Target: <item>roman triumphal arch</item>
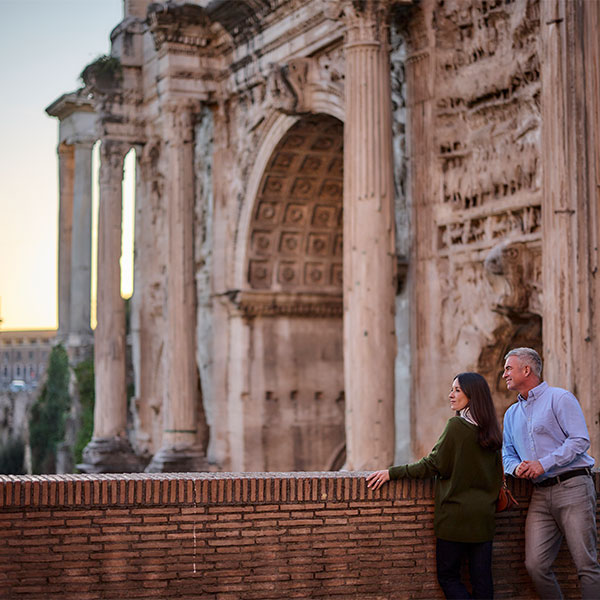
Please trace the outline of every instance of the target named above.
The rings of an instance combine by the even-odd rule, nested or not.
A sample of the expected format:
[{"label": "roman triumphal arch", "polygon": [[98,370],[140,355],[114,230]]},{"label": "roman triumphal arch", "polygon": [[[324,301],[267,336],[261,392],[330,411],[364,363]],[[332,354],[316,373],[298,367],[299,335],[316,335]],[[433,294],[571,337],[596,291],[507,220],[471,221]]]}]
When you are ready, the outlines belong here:
[{"label": "roman triumphal arch", "polygon": [[[47,110],[61,121],[60,337],[71,345],[90,343],[87,325],[89,232],[74,215],[88,214],[89,150],[96,140],[102,140],[98,272],[98,324],[94,334],[97,421],[80,469],[90,472],[146,469],[150,471],[367,469],[409,459],[429,451],[448,416],[446,392],[455,372],[475,369],[488,377],[500,416],[512,400],[500,377],[503,354],[513,345],[528,344],[543,352],[547,380],[578,393],[590,427],[593,451],[600,448],[594,357],[600,349],[598,330],[598,145],[600,90],[598,79],[600,4],[562,0],[380,0],[174,1],[124,0],[124,20],[112,31],[110,54],[85,67],[83,88],[60,98]],[[121,179],[125,152],[134,147],[137,163],[134,286],[128,322],[119,289]]]}]

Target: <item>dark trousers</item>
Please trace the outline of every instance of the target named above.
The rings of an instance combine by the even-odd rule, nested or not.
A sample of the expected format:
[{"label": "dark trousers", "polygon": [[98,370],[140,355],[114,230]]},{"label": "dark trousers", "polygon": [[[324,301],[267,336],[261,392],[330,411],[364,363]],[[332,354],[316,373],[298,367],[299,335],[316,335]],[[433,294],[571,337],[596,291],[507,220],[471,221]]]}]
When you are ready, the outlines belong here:
[{"label": "dark trousers", "polygon": [[[480,543],[466,543],[443,540],[438,538],[436,548],[436,561],[438,581],[447,599],[468,599],[472,598],[488,600],[493,598],[493,585],[491,565],[492,561],[492,541]],[[464,557],[467,557],[472,592],[472,596],[461,580],[461,564]]]}]

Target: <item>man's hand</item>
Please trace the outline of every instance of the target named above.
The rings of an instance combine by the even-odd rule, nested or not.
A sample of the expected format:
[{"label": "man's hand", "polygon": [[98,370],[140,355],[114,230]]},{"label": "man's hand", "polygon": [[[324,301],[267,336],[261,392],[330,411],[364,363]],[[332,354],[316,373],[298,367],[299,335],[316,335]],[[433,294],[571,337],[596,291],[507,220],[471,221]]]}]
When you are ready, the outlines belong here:
[{"label": "man's hand", "polygon": [[382,485],[390,479],[388,470],[379,470],[381,471],[376,471],[367,476],[367,487],[375,490],[379,489]]},{"label": "man's hand", "polygon": [[522,461],[515,470],[515,475],[521,478],[532,479],[537,477],[546,472],[539,461]]}]

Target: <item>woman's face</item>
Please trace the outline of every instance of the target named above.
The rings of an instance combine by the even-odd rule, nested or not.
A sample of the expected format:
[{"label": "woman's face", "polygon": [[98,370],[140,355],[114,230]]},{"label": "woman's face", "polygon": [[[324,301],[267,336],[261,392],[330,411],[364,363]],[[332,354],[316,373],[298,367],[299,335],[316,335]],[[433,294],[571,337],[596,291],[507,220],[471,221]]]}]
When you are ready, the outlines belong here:
[{"label": "woman's face", "polygon": [[451,390],[449,394],[450,406],[452,410],[456,411],[460,411],[468,405],[469,400],[461,388],[458,379],[454,379]]}]

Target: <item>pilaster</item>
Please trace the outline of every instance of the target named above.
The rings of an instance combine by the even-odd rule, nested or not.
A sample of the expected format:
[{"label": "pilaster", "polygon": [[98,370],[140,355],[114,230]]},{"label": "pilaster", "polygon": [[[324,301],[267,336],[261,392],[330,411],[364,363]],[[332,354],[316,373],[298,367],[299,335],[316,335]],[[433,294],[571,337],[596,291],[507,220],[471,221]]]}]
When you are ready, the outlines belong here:
[{"label": "pilaster", "polygon": [[344,151],[344,353],[346,412],[347,468],[357,470],[386,466],[392,463],[394,455],[394,363],[396,348],[394,315],[395,309],[395,249],[394,242],[392,125],[388,33],[386,21],[387,2],[371,0],[361,3],[347,3],[344,11],[347,30],[345,53],[346,67],[345,90],[346,113]]},{"label": "pilaster", "polygon": [[196,298],[194,272],[194,181],[193,177],[194,103],[171,101],[163,106],[164,127],[168,160],[168,196],[166,201],[168,230],[167,293],[167,388],[164,395],[163,414],[163,434],[161,447],[148,467],[147,471],[183,471],[206,470],[207,464],[199,442],[197,413],[201,400],[195,346]]}]

